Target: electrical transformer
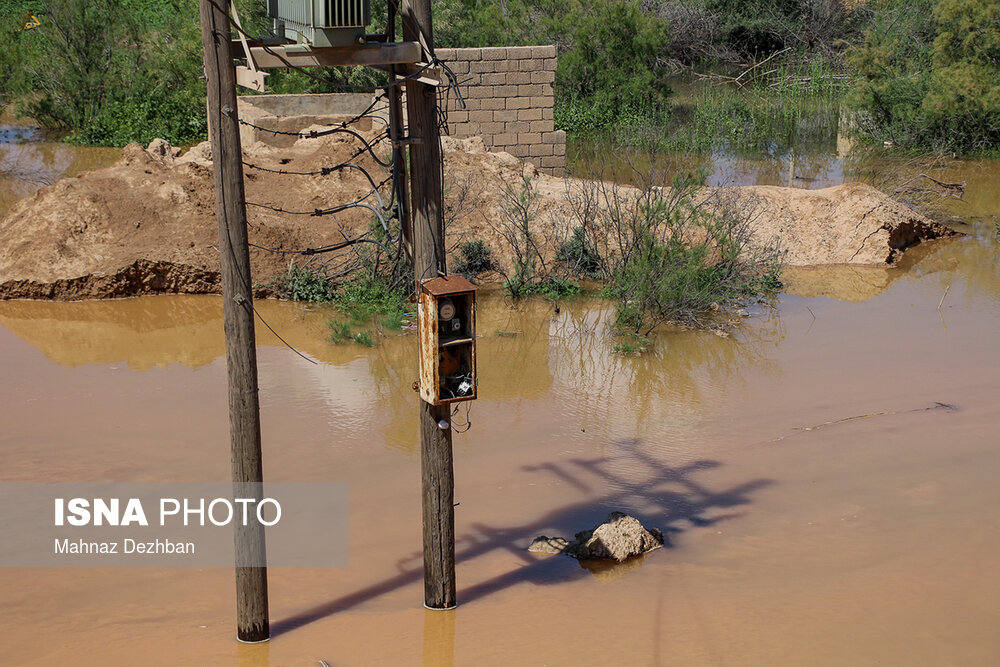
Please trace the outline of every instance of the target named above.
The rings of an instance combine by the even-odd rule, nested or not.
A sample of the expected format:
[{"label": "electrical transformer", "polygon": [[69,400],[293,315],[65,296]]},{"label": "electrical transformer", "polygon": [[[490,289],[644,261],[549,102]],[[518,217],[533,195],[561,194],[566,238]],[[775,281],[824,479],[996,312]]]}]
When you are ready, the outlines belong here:
[{"label": "electrical transformer", "polygon": [[268,14],[274,21],[276,34],[292,39],[301,44],[313,47],[341,47],[365,43],[366,26],[370,23],[370,0],[268,0]]},{"label": "electrical transformer", "polygon": [[423,400],[434,405],[439,405],[476,399],[477,393],[476,354],[475,344],[476,287],[462,276],[446,276],[422,282],[418,302],[420,393]]}]

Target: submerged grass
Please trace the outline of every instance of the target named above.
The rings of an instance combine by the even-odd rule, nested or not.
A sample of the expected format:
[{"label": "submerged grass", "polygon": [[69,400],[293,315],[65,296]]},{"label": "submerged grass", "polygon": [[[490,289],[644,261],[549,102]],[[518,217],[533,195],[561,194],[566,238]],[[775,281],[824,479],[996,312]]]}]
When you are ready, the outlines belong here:
[{"label": "submerged grass", "polygon": [[268,286],[282,296],[291,300],[315,302],[330,304],[338,314],[328,320],[329,340],[337,344],[351,341],[370,347],[376,345],[378,332],[386,330],[399,330],[408,322],[407,315],[412,309],[402,288],[393,284],[389,277],[364,274],[338,284],[316,269],[292,266],[287,273],[269,282]]}]

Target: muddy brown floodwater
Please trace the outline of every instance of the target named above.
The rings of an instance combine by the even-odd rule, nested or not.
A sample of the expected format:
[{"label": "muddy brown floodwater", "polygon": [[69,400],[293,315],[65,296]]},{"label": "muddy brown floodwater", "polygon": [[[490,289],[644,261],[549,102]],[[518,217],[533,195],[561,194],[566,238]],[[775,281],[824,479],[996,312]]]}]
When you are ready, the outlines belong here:
[{"label": "muddy brown floodwater", "polygon": [[[471,406],[471,430],[455,437],[459,608],[445,613],[422,608],[420,508],[415,347],[413,334],[391,334],[374,349],[325,342],[325,310],[271,301],[258,306],[269,323],[318,365],[305,362],[265,332],[259,334],[265,476],[272,481],[348,481],[350,485],[350,566],[341,568],[271,568],[272,642],[243,647],[234,640],[234,583],[231,569],[40,568],[0,570],[3,664],[144,665],[360,665],[741,665],[996,664],[1000,659],[1000,527],[999,384],[1000,256],[991,225],[976,223],[972,236],[936,247],[863,302],[783,295],[775,311],[757,310],[731,338],[689,331],[663,331],[645,357],[616,357],[602,331],[609,307],[596,299],[564,304],[558,315],[542,302],[512,310],[497,296],[483,296],[480,319],[480,399]],[[229,466],[221,304],[216,297],[149,297],[93,303],[0,302],[1,475],[3,480],[228,480]],[[538,534],[568,535],[593,525],[613,509],[627,511],[667,533],[669,547],[619,566],[585,569],[570,558],[534,556],[524,548]]]},{"label": "muddy brown floodwater", "polygon": [[[0,568],[0,664],[314,666],[322,659],[333,665],[979,665],[1000,663],[1000,484],[1000,353],[1000,245],[996,240],[1000,162],[953,163],[930,174],[947,181],[969,180],[966,196],[952,211],[970,221],[965,239],[920,247],[897,269],[853,267],[796,270],[774,311],[759,307],[729,339],[691,331],[662,331],[644,357],[616,357],[603,331],[610,307],[597,299],[564,303],[558,315],[543,302],[512,309],[496,296],[483,295],[479,327],[480,399],[455,417],[472,428],[455,436],[458,610],[443,612],[422,609],[419,454],[417,443],[416,344],[412,334],[390,334],[374,349],[325,342],[327,311],[289,303],[261,302],[257,306],[272,327],[317,364],[307,363],[258,326],[265,477],[272,481],[346,481],[351,484],[349,567],[270,569],[272,640],[250,647],[235,642],[235,586],[231,568]],[[226,481],[230,471],[221,301],[214,297],[151,297],[88,303],[0,302],[0,481]],[[539,534],[572,536],[614,510],[624,510],[665,531],[668,547],[615,567],[584,567],[569,558],[536,556],[524,549]],[[36,143],[30,128],[5,126],[0,129],[0,211],[54,178],[109,164],[119,151]],[[721,182],[823,187],[854,179],[855,166],[832,147],[778,159],[707,158]]]}]

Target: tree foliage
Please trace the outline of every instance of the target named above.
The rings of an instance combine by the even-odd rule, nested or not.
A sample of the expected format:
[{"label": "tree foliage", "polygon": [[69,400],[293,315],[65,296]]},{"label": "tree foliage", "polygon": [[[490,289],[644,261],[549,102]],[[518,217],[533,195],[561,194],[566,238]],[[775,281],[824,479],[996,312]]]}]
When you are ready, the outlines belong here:
[{"label": "tree foliage", "polygon": [[990,150],[1000,141],[1000,5],[990,0],[920,0],[915,3],[893,1],[876,5],[876,16],[863,42],[848,52],[847,60],[860,74],[851,103],[864,113],[862,128],[875,138],[906,145],[917,145],[966,151]]}]

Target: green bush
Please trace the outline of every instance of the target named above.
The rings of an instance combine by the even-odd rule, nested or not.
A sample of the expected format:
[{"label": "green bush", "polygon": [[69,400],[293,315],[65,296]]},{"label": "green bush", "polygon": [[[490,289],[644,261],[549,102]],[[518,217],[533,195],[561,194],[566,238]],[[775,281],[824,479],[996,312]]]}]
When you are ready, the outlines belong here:
[{"label": "green bush", "polygon": [[[41,24],[5,42],[6,53],[0,59],[0,98],[20,100],[18,112],[36,119],[44,127],[69,134],[72,140],[89,144],[118,145],[160,137],[178,145],[203,140],[206,131],[197,2],[184,0],[174,3],[155,3],[148,0],[62,0],[35,10]],[[22,71],[16,76],[5,76],[5,64],[15,60]]]},{"label": "green bush", "polygon": [[319,302],[326,302],[332,300],[336,295],[335,285],[322,272],[309,267],[301,267],[292,265],[287,273],[273,279],[266,285],[270,288],[274,289],[281,297],[296,301]]},{"label": "green bush", "polygon": [[567,20],[572,47],[560,54],[556,79],[565,105],[560,111],[559,126],[568,130],[590,129],[618,124],[627,117],[648,117],[666,114],[666,101],[671,91],[666,81],[666,69],[661,57],[669,42],[668,28],[665,22],[642,11],[638,2],[627,0],[598,0],[576,9],[578,13]]},{"label": "green bush", "polygon": [[459,257],[454,266],[454,271],[473,281],[479,274],[495,270],[495,265],[492,256],[492,252],[481,239],[462,243],[459,247]]},{"label": "green bush", "polygon": [[876,4],[876,16],[862,43],[848,51],[847,60],[861,74],[849,102],[862,113],[861,130],[874,139],[904,145],[971,152],[995,150],[1000,139],[1000,6],[988,0],[920,0],[915,3],[887,0]]},{"label": "green bush", "polygon": [[598,278],[601,274],[602,264],[600,256],[595,245],[587,236],[584,226],[578,226],[573,229],[571,238],[559,245],[556,256],[557,261],[561,262],[572,274],[589,278]]},{"label": "green bush", "polygon": [[617,301],[615,323],[617,332],[645,336],[662,323],[670,322],[702,327],[712,322],[713,313],[747,299],[771,295],[778,289],[779,254],[776,247],[753,240],[752,224],[755,213],[752,203],[734,196],[717,193],[708,199],[698,194],[705,181],[705,174],[676,176],[670,189],[646,187],[636,199],[624,198],[614,192],[606,193],[600,215],[607,220],[597,226],[614,230],[609,246],[616,249],[607,256],[610,278],[605,288],[606,293]]},{"label": "green bush", "polygon": [[392,323],[406,312],[407,305],[403,289],[382,276],[371,277],[367,274],[360,274],[342,285],[334,292],[331,299],[337,307],[356,324],[368,323],[376,316],[384,316],[388,322]]},{"label": "green bush", "polygon": [[353,339],[350,323],[345,322],[334,319],[331,319],[326,323],[330,331],[329,341],[339,344]]},{"label": "green bush", "polygon": [[574,296],[580,293],[582,289],[578,283],[568,278],[561,278],[554,276],[548,276],[525,287],[520,296],[539,296],[549,301],[555,301]]}]

